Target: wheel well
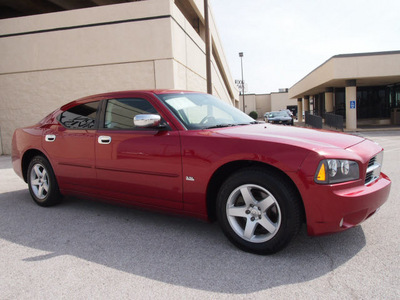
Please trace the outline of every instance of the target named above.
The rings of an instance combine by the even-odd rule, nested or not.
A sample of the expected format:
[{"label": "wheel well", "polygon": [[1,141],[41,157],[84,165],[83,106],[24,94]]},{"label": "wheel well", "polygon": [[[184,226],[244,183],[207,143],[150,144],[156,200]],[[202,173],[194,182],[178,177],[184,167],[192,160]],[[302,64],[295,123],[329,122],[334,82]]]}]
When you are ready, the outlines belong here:
[{"label": "wheel well", "polygon": [[270,165],[264,163],[252,161],[234,161],[226,164],[220,167],[213,175],[210,180],[207,190],[207,210],[208,216],[211,221],[216,221],[216,201],[218,194],[220,188],[226,179],[232,174],[242,169],[253,167],[258,167],[262,169],[272,171],[283,180],[290,184],[300,200],[302,209],[302,215],[305,222],[305,210],[303,201],[297,187],[288,175],[287,175],[282,171]]},{"label": "wheel well", "polygon": [[27,176],[28,168],[30,163],[33,158],[34,157],[39,155],[44,157],[47,159],[45,155],[40,151],[36,149],[30,149],[24,153],[22,160],[22,171],[23,177],[25,182],[27,182]]}]

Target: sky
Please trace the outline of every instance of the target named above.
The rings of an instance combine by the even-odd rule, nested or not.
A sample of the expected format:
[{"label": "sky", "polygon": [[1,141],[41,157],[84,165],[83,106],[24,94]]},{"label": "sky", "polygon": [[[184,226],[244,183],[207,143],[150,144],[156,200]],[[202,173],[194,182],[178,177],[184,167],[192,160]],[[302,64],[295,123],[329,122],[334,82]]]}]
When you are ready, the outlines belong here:
[{"label": "sky", "polygon": [[281,88],[290,88],[309,73],[334,55],[343,54],[400,50],[400,0],[246,0],[209,0],[225,54],[233,79],[241,79],[241,66],[239,52],[243,52],[243,66],[244,80],[248,88],[247,93],[255,93],[259,94],[277,92]]}]

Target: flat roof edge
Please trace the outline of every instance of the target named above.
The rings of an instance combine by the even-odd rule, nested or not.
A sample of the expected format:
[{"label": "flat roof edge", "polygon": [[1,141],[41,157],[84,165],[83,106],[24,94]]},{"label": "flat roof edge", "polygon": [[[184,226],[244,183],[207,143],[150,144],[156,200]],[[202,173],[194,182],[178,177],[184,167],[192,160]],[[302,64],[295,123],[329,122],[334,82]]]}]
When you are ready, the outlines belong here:
[{"label": "flat roof edge", "polygon": [[373,52],[359,53],[341,54],[336,55],[331,57],[332,58],[336,58],[355,57],[371,56],[386,55],[393,55],[400,54],[400,50],[395,50],[391,51]]},{"label": "flat roof edge", "polygon": [[318,66],[308,73],[289,88],[289,97],[294,99],[295,98],[299,96],[298,91],[294,93],[290,91],[297,85],[303,81],[311,74],[325,65],[330,61],[334,59],[346,58],[357,57],[378,56],[391,55],[400,55],[400,50],[394,50],[390,51],[374,52],[356,53],[342,54],[335,55],[331,57]]}]

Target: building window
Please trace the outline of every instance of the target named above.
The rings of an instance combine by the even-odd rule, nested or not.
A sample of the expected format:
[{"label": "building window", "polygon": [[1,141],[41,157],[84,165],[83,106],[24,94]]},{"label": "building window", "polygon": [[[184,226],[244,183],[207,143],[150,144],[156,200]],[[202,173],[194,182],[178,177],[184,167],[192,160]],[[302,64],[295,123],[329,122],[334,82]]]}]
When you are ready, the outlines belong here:
[{"label": "building window", "polygon": [[361,119],[374,118],[390,118],[390,90],[385,87],[357,87],[357,118]]},{"label": "building window", "polygon": [[389,97],[390,107],[393,108],[399,108],[400,106],[400,85],[395,85],[397,86],[393,86],[389,87],[390,91],[389,93]]},{"label": "building window", "polygon": [[345,117],[345,89],[343,88],[335,88],[334,93],[335,112],[335,114],[343,116],[344,119]]}]

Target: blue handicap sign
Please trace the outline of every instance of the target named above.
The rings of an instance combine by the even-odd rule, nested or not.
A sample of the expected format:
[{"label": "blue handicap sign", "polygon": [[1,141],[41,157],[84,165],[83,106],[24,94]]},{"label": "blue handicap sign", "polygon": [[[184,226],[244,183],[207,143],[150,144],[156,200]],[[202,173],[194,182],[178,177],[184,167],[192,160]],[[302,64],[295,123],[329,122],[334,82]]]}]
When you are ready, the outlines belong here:
[{"label": "blue handicap sign", "polygon": [[350,109],[355,109],[356,107],[356,101],[355,100],[351,100],[350,103]]}]

